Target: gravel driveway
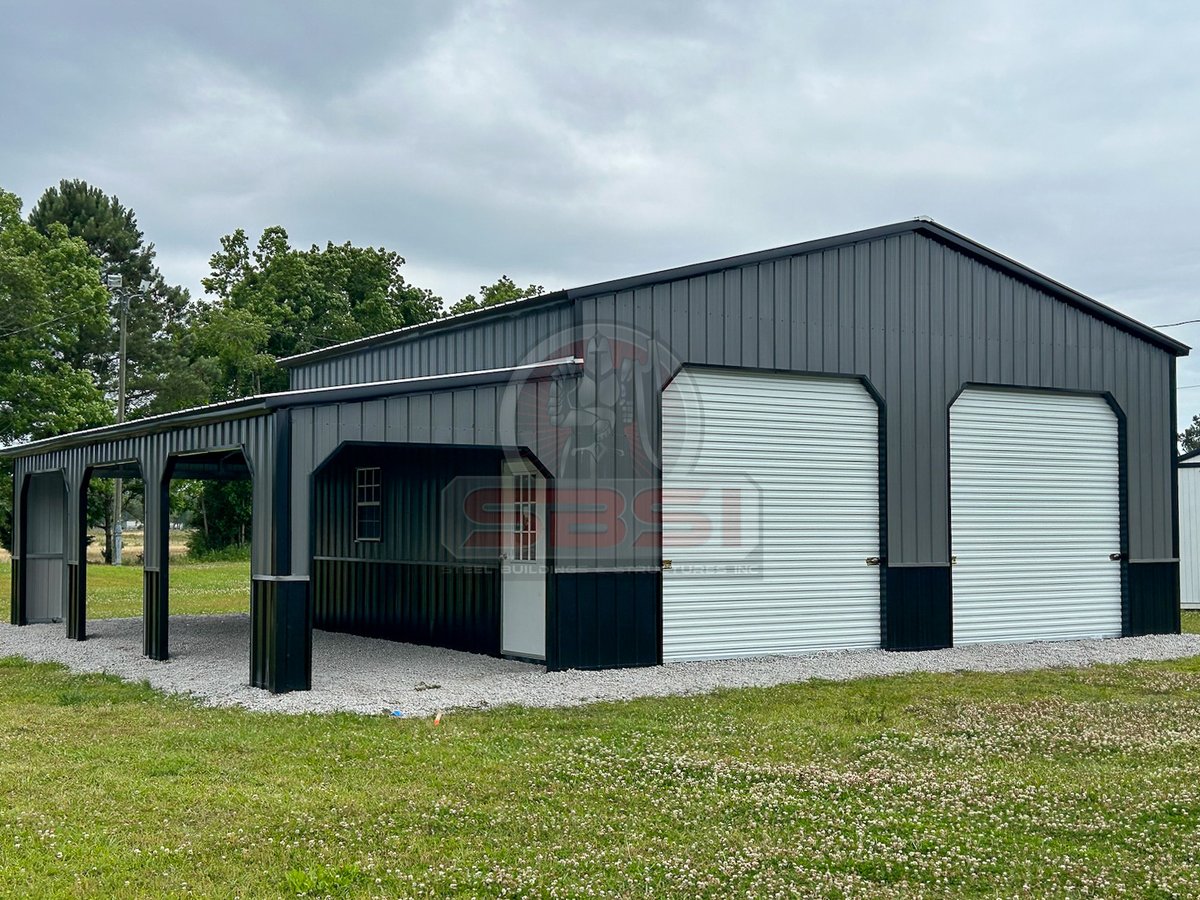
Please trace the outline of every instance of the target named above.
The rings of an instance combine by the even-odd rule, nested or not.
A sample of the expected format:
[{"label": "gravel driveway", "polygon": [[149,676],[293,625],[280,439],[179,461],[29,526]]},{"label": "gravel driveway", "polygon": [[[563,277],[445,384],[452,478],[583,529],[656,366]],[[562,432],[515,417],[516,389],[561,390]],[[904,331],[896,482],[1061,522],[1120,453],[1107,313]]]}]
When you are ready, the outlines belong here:
[{"label": "gravel driveway", "polygon": [[79,672],[105,672],[129,680],[145,680],[164,692],[192,694],[205,704],[292,713],[343,711],[376,714],[400,710],[407,716],[428,716],[440,709],[516,704],[549,707],[642,697],[701,693],[720,688],[775,685],[817,678],[836,680],[913,672],[1006,671],[1200,656],[1200,635],[1170,635],[1052,643],[979,645],[944,650],[906,653],[877,650],[838,651],[801,656],[681,663],[652,668],[548,673],[538,666],[467,653],[320,631],[314,631],[314,690],[274,696],[248,686],[249,617],[245,615],[176,617],[170,620],[171,660],[159,663],[142,657],[141,619],[98,620],[89,624],[90,638],[82,644],[65,639],[63,625],[0,626],[0,656],[18,655],[35,661],[58,661]]}]

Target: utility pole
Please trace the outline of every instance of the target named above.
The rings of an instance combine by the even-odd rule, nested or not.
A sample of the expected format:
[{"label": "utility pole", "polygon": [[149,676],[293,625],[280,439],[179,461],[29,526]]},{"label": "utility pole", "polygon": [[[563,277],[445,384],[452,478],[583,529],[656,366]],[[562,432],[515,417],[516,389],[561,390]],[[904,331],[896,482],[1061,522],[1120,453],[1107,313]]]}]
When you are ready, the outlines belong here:
[{"label": "utility pole", "polygon": [[[127,411],[126,389],[127,377],[127,335],[129,299],[133,289],[123,290],[123,278],[120,273],[106,275],[106,282],[109,289],[113,290],[119,301],[119,348],[117,424],[124,423]],[[113,542],[111,558],[113,565],[120,565],[122,561],[123,507],[123,480],[118,476],[114,481],[113,524],[112,536]],[[138,289],[138,293],[145,294],[154,284],[149,280],[142,280]]]},{"label": "utility pole", "polygon": [[[128,292],[123,290],[123,277],[119,274],[108,274],[107,279],[107,286],[115,292],[120,304],[119,309],[119,335],[118,390],[117,423],[124,423],[126,408],[127,325],[128,311]],[[114,491],[111,560],[112,565],[119,566],[122,562],[123,498],[123,486],[121,477],[116,477],[114,481]]]}]

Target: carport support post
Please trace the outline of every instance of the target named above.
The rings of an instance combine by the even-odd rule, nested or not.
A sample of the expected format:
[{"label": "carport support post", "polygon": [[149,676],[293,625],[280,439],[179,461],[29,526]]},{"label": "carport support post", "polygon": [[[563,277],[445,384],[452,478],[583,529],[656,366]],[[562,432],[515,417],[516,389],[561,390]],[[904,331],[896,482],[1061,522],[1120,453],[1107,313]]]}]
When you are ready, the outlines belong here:
[{"label": "carport support post", "polygon": [[67,539],[66,544],[68,591],[67,600],[67,637],[81,641],[86,639],[86,601],[87,495],[89,476],[85,473],[69,469],[66,474],[67,486]]},{"label": "carport support post", "polygon": [[311,689],[312,623],[309,607],[307,576],[255,574],[252,579],[251,618],[252,639],[250,684],[277,693]]},{"label": "carport support post", "polygon": [[308,575],[294,573],[291,540],[291,422],[288,409],[273,413],[271,425],[273,451],[256,465],[253,489],[253,527],[250,677],[251,685],[277,693],[311,689],[312,645],[312,621]]},{"label": "carport support post", "polygon": [[14,504],[12,521],[13,525],[10,609],[10,623],[17,626],[25,624],[24,619],[25,599],[24,595],[25,585],[23,577],[24,549],[23,537],[28,479],[22,470],[20,459],[14,465],[13,486],[13,494]]},{"label": "carport support post", "polygon": [[169,605],[167,558],[169,535],[169,491],[170,475],[161,459],[144,459],[141,464],[144,483],[144,586],[143,601],[144,655],[154,660],[167,660],[169,655],[168,644]]}]

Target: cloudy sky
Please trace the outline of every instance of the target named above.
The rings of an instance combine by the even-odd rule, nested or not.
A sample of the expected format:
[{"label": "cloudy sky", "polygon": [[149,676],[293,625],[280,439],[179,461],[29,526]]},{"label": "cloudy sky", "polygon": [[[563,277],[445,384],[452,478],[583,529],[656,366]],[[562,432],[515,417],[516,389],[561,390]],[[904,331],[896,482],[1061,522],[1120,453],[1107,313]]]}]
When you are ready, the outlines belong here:
[{"label": "cloudy sky", "polygon": [[[897,2],[359,2],[31,3],[0,0],[0,185],[32,202],[60,178],[84,177],[134,208],[166,276],[197,291],[220,234],[282,223],[297,244],[350,241],[393,248],[408,258],[407,277],[453,301],[502,273],[551,288],[565,287],[927,215],[1152,325],[1200,317],[1200,249],[1194,227],[1200,196],[1200,8],[1193,3]],[[1181,418],[1200,411],[1199,388],[1181,392]],[[1200,384],[1199,360],[1182,362],[1180,385]],[[1169,331],[1200,346],[1200,324]]]}]

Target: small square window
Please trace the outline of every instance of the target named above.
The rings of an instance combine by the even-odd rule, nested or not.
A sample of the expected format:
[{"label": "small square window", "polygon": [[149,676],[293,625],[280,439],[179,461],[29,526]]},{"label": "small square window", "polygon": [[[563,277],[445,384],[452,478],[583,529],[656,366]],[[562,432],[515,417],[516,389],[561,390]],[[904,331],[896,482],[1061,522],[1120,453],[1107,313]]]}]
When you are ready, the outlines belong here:
[{"label": "small square window", "polygon": [[356,524],[355,541],[377,542],[381,540],[382,532],[382,504],[381,469],[377,467],[360,467],[355,469],[355,494]]}]

